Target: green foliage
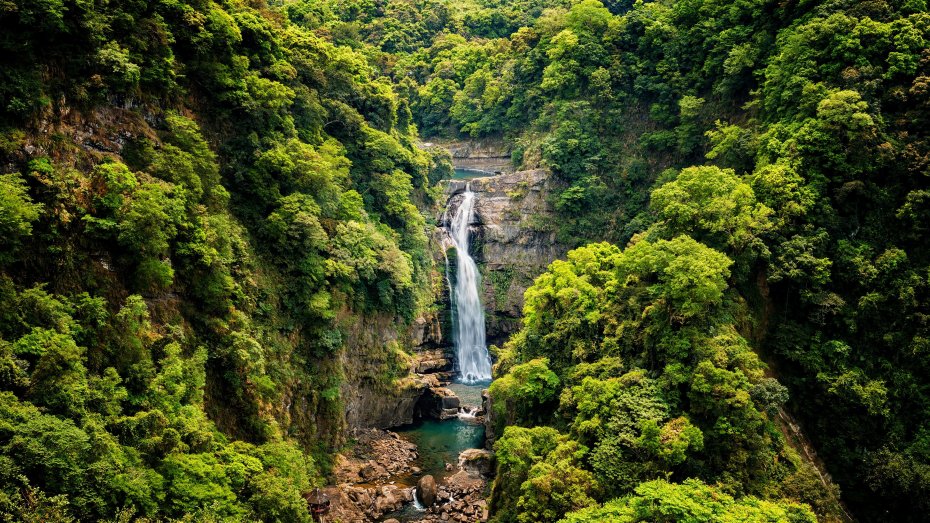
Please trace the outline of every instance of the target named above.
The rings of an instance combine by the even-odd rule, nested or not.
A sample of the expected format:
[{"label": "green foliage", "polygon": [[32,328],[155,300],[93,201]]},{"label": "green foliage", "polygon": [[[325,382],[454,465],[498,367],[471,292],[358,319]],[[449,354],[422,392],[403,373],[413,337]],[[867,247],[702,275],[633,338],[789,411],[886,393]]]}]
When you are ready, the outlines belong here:
[{"label": "green foliage", "polygon": [[16,250],[22,239],[30,234],[32,230],[32,222],[38,219],[42,206],[33,202],[28,193],[25,181],[18,174],[5,174],[0,176],[0,235],[3,239],[0,245],[0,264],[7,264],[15,259]]},{"label": "green foliage", "polygon": [[757,256],[764,255],[767,249],[761,237],[771,227],[769,216],[772,211],[764,205],[757,202],[752,188],[736,176],[732,170],[725,170],[712,166],[702,167],[690,167],[682,170],[676,179],[653,190],[650,205],[670,234],[687,234],[704,243],[722,250],[728,249],[737,255],[754,251]]},{"label": "green foliage", "polygon": [[[722,484],[734,492],[769,496],[797,468],[770,418],[786,399],[785,389],[763,373],[763,365],[732,323],[733,296],[727,292],[730,261],[725,255],[684,235],[671,240],[639,238],[623,251],[608,244],[593,244],[570,252],[566,261],[555,261],[526,293],[523,329],[509,340],[490,391],[496,433],[506,421],[500,445],[507,452],[512,425],[568,427],[566,438],[588,450],[578,466],[588,473],[592,499],[602,500],[627,496],[638,487],[653,479],[697,477]],[[516,494],[513,486],[502,481],[492,494],[492,504],[501,507],[501,519],[562,517],[557,511],[544,512],[530,503],[507,505]],[[551,409],[540,401],[559,394],[558,416],[540,416]]]},{"label": "green foliage", "polygon": [[[416,148],[411,103],[364,51],[334,44],[333,34],[318,34],[287,19],[329,17],[337,6],[277,5],[165,0],[104,6],[55,2],[8,2],[0,6],[3,25],[0,120],[4,136],[1,154],[8,173],[0,175],[0,384],[4,407],[0,454],[0,519],[36,521],[171,520],[178,518],[213,520],[311,521],[302,495],[321,483],[321,472],[309,454],[338,448],[345,436],[338,382],[353,371],[340,360],[347,327],[373,316],[395,321],[398,334],[432,299],[432,264],[421,206],[432,204],[427,181],[450,168],[448,162]],[[404,347],[396,346],[381,364],[388,375],[406,371]],[[33,132],[38,121],[48,121],[48,133]],[[292,412],[285,397],[301,398]]]},{"label": "green foliage", "polygon": [[645,483],[637,487],[634,495],[609,502],[601,507],[585,509],[571,514],[560,521],[567,523],[581,523],[605,521],[624,523],[661,521],[728,522],[815,523],[817,519],[807,506],[785,501],[775,502],[760,500],[750,496],[735,499],[713,487],[693,479],[676,484],[661,480]]},{"label": "green foliage", "polygon": [[498,473],[493,484],[492,503],[496,521],[543,522],[554,522],[566,512],[592,505],[595,501],[590,497],[598,488],[591,474],[579,467],[588,450],[550,427],[538,427],[527,429],[512,426],[507,428],[495,445]]},{"label": "green foliage", "polygon": [[[646,230],[649,245],[684,234],[734,260],[695,256],[686,262],[705,268],[727,267],[738,306],[752,306],[735,322],[773,357],[791,394],[788,407],[799,414],[860,518],[887,519],[880,506],[895,506],[894,518],[905,520],[926,511],[925,496],[913,494],[926,461],[908,450],[924,424],[925,388],[926,241],[927,127],[927,2],[806,2],[787,4],[750,0],[735,2],[710,1],[573,3],[537,16],[527,26],[491,41],[477,40],[469,31],[423,39],[425,49],[401,54],[395,69],[414,78],[423,96],[420,129],[428,134],[502,135],[513,139],[524,167],[548,166],[563,185],[552,198],[559,215],[559,238],[569,246],[604,240],[641,245],[636,234]],[[628,358],[633,346],[643,346],[646,354],[686,355],[697,342],[691,333],[670,336],[662,322],[634,321],[610,308],[626,307],[690,327],[719,319],[717,305],[728,302],[719,285],[697,286],[674,295],[673,285],[685,280],[637,269],[612,277],[617,283],[601,284],[602,272],[554,266],[527,298],[526,327],[514,340],[512,365],[545,356],[560,379],[569,367],[603,356],[621,356],[631,368],[651,368]],[[771,412],[786,399],[781,388],[752,383],[760,409]],[[861,470],[872,458],[889,464],[885,479],[864,480]],[[664,378],[685,381],[700,362],[683,359]],[[651,293],[666,299],[648,302],[644,292],[630,293],[630,280],[645,277]],[[876,262],[885,252],[900,252],[890,272],[879,277]],[[742,379],[706,371],[708,382],[727,388]],[[663,255],[642,246],[642,265],[664,266]],[[680,389],[669,398],[673,405],[688,393]],[[649,336],[632,336],[645,322]],[[610,299],[615,288],[624,298]]]},{"label": "green foliage", "polygon": [[[219,516],[259,516],[279,521],[309,521],[301,494],[319,481],[314,463],[293,443],[282,441],[257,447],[239,442],[226,443],[203,412],[206,352],[202,347],[185,354],[180,343],[164,339],[153,331],[147,307],[138,296],[130,297],[120,312],[103,320],[109,333],[90,346],[96,352],[106,339],[116,352],[105,350],[92,358],[74,339],[93,340],[85,333],[95,327],[88,312],[93,302],[87,295],[70,300],[32,289],[15,296],[21,323],[34,326],[11,344],[3,344],[4,387],[13,390],[0,393],[2,460],[11,460],[0,483],[1,510],[30,510],[29,514],[57,513],[62,522],[72,515],[98,518],[111,516],[124,507],[132,507],[141,515],[175,517],[207,510]],[[109,365],[97,374],[92,369],[101,367],[100,357]],[[52,312],[63,316],[50,322]],[[34,489],[25,501],[19,496]],[[47,492],[57,492],[56,497],[46,498]],[[55,326],[61,332],[37,325]]]},{"label": "green foliage", "polygon": [[499,429],[505,425],[522,425],[538,423],[545,420],[545,413],[550,412],[555,401],[560,381],[557,375],[549,369],[547,358],[538,358],[513,367],[505,376],[493,382],[489,390],[494,397],[494,417]]},{"label": "green foliage", "polygon": [[[431,302],[434,274],[423,211],[437,194],[427,186],[450,173],[448,160],[416,149],[417,134],[505,138],[523,168],[547,167],[554,173],[558,239],[567,246],[611,240],[579,249],[551,267],[527,293],[524,326],[500,353],[497,422],[557,426],[564,434],[511,435],[536,454],[513,461],[520,481],[496,486],[492,502],[502,520],[548,521],[598,500],[618,518],[810,520],[808,513],[778,499],[808,500],[827,521],[839,514],[834,497],[786,447],[771,419],[782,405],[797,414],[857,517],[866,520],[918,520],[927,510],[927,340],[928,96],[930,23],[925,0],[855,2],[468,0],[225,2],[182,0],[110,3],[0,1],[0,128],[0,268],[0,383],[5,411],[0,459],[2,517],[29,521],[175,517],[307,521],[299,494],[317,481],[315,467],[299,449],[336,447],[343,429],[338,381],[356,378],[338,357],[349,327],[372,315],[396,320],[398,332]],[[402,371],[404,347],[392,347],[378,362],[385,377]],[[778,380],[765,376],[755,348],[777,361]]]}]

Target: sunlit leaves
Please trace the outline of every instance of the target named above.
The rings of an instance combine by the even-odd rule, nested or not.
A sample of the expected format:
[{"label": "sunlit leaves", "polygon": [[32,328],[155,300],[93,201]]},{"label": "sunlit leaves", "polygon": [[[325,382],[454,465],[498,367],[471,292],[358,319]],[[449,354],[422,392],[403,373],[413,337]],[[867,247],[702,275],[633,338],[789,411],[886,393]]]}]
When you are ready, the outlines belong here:
[{"label": "sunlit leaves", "polygon": [[760,500],[751,496],[737,499],[695,479],[689,479],[678,485],[662,480],[645,483],[637,487],[634,495],[606,503],[603,507],[592,508],[568,515],[562,523],[591,523],[605,521],[620,523],[630,523],[656,521],[672,521],[736,523],[746,521],[780,523],[815,523],[817,519],[807,506],[786,501],[776,502]]},{"label": "sunlit leaves", "polygon": [[752,187],[731,171],[711,166],[701,167],[690,167],[683,170],[675,180],[652,191],[651,207],[670,229],[671,234],[682,233],[689,234],[719,248],[729,248],[738,254],[749,248],[765,252],[760,236],[771,228],[769,217],[772,211],[765,205],[757,202]]},{"label": "sunlit leaves", "polygon": [[11,261],[16,249],[24,237],[28,236],[32,230],[32,224],[38,217],[42,206],[33,202],[28,193],[24,180],[18,174],[2,174],[0,178],[0,263],[7,263]]}]

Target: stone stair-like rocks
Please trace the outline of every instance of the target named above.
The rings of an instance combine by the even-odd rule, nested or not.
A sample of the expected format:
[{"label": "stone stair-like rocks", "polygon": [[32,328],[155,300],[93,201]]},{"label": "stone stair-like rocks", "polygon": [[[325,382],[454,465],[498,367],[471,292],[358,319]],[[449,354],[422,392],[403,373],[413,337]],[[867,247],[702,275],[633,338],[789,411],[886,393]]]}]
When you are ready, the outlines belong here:
[{"label": "stone stair-like rocks", "polygon": [[512,148],[510,144],[500,139],[487,139],[448,141],[440,141],[421,143],[420,146],[428,149],[436,147],[448,150],[451,156],[454,168],[484,171],[489,173],[506,172],[512,172]]},{"label": "stone stair-like rocks", "polygon": [[418,402],[416,415],[422,418],[429,418],[441,420],[451,419],[458,416],[460,406],[460,400],[453,391],[445,387],[440,386],[428,389]]}]

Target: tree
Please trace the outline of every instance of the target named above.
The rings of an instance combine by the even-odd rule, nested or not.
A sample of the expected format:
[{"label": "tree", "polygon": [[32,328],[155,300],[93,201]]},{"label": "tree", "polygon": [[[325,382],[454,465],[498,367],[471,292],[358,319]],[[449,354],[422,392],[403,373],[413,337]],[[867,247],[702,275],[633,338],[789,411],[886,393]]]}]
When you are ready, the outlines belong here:
[{"label": "tree", "polygon": [[591,505],[593,501],[592,496],[599,488],[590,473],[580,468],[587,449],[551,428],[547,427],[521,428],[509,425],[495,445],[498,473],[492,487],[492,510],[497,520],[527,522],[554,522],[568,511]]},{"label": "tree", "polygon": [[533,424],[545,421],[546,413],[551,411],[555,402],[560,383],[558,376],[549,369],[547,358],[538,358],[515,366],[504,376],[494,381],[489,389],[489,393],[495,398],[493,404],[495,423],[499,430],[505,425]]},{"label": "tree", "polygon": [[560,522],[565,523],[592,523],[602,521],[610,521],[618,523],[653,522],[717,522],[816,523],[817,519],[807,506],[785,501],[763,501],[750,496],[735,499],[713,487],[704,484],[698,480],[690,479],[678,485],[661,480],[644,483],[637,487],[634,495],[608,502],[601,507],[587,509],[570,514]]},{"label": "tree", "polygon": [[29,236],[32,230],[32,224],[38,217],[43,205],[34,203],[29,195],[25,181],[19,174],[1,174],[0,179],[0,239],[0,264],[7,264],[14,261],[16,252],[22,241],[25,237]]},{"label": "tree", "polygon": [[700,167],[690,167],[682,170],[675,180],[653,190],[650,206],[672,235],[679,234],[688,234],[710,246],[720,249],[730,249],[735,254],[739,255],[752,250],[758,256],[768,252],[761,236],[771,229],[770,215],[772,210],[758,202],[751,186],[736,176],[732,170],[710,166]]}]

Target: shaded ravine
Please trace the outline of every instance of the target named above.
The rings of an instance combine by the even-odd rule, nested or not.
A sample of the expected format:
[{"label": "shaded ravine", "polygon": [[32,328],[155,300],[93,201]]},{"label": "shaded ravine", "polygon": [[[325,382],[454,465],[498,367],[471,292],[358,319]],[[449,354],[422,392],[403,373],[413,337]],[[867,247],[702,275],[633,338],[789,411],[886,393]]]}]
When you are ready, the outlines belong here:
[{"label": "shaded ravine", "polygon": [[[449,256],[445,256],[447,284],[449,288],[451,321],[453,329],[453,343],[456,359],[455,382],[448,386],[461,400],[458,417],[446,420],[421,420],[397,431],[400,437],[416,445],[418,456],[414,464],[423,477],[432,476],[440,486],[444,484],[459,472],[459,457],[462,452],[483,447],[485,442],[485,427],[480,416],[482,396],[481,391],[491,381],[491,361],[486,342],[485,315],[481,299],[481,277],[477,266],[469,251],[469,227],[475,219],[475,196],[467,180],[461,200],[453,213],[452,198],[448,202],[442,222],[455,249],[455,271],[453,276]],[[413,502],[407,504],[399,511],[387,514],[385,518],[396,519],[402,522],[422,520],[431,517],[415,493]],[[450,490],[444,504],[449,505],[455,503],[455,497]],[[432,517],[440,517],[441,512],[433,512]]]},{"label": "shaded ravine", "polygon": [[[333,484],[324,491],[334,501],[331,516],[350,523],[396,519],[403,522],[480,521],[488,517],[488,482],[493,472],[493,453],[485,449],[495,436],[487,430],[483,390],[491,383],[488,378],[469,385],[479,375],[490,377],[489,343],[500,344],[519,322],[523,292],[551,261],[564,253],[550,227],[553,211],[547,197],[552,186],[547,173],[541,170],[496,174],[477,170],[459,169],[445,184],[446,202],[439,208],[434,236],[438,264],[445,262],[446,290],[441,314],[448,319],[440,330],[431,334],[442,349],[419,353],[410,378],[427,386],[403,397],[410,405],[399,405],[395,410],[407,412],[393,417],[399,421],[370,430],[361,428],[353,438],[357,443],[343,452],[333,476]],[[416,505],[413,494],[416,484],[427,475],[435,478],[436,502],[431,508]],[[485,373],[470,371],[471,379],[462,379],[462,369],[470,366],[459,358],[461,346],[476,348]],[[473,321],[459,323],[459,310],[466,310],[474,306]],[[356,410],[378,405],[376,399],[357,403]],[[470,292],[457,291],[457,285],[471,279]],[[455,299],[470,294],[470,303],[460,308]],[[460,279],[460,261],[472,276]],[[469,335],[468,325],[478,326]],[[462,342],[459,335],[472,341]]]}]

